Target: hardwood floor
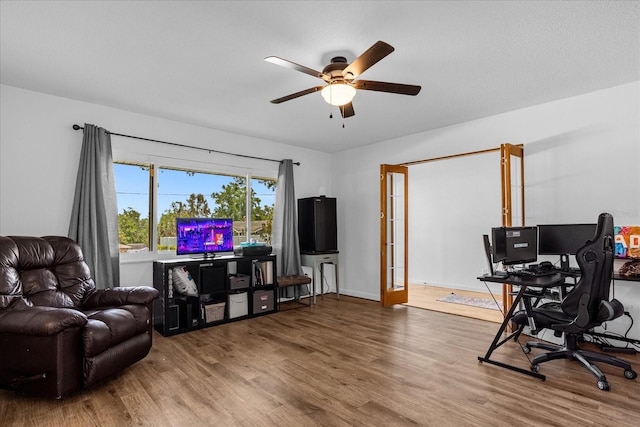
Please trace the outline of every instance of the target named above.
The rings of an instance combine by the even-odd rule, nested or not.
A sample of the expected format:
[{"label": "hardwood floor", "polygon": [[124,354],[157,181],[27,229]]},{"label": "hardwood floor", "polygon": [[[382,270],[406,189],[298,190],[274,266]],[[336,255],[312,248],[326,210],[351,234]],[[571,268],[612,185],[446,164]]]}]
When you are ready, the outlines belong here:
[{"label": "hardwood floor", "polygon": [[[486,299],[491,299],[491,295],[487,293],[475,292],[447,288],[428,285],[414,284],[409,284],[409,297],[407,305],[446,313],[499,323],[503,322],[503,316],[500,310],[494,310],[466,305],[449,303],[438,301],[438,299],[452,293],[462,296],[474,297]],[[495,295],[497,301],[501,303],[501,294]]]},{"label": "hardwood floor", "polygon": [[[477,356],[484,354],[497,328],[495,323],[401,305],[384,309],[376,302],[343,296],[338,300],[329,295],[318,299],[317,305],[210,328],[168,338],[156,334],[150,355],[105,384],[59,401],[22,397],[7,391],[0,391],[0,425],[5,426],[120,426],[131,425],[174,426],[214,425],[233,426],[411,426],[582,426],[587,425],[636,426],[640,407],[640,381],[624,379],[619,369],[602,365],[611,385],[611,392],[598,391],[593,376],[573,361],[554,361],[543,364],[541,372],[547,375],[547,381],[543,381],[477,361]],[[494,354],[496,359],[528,368],[527,359],[515,342],[509,342]],[[626,357],[640,371],[640,356]]]}]

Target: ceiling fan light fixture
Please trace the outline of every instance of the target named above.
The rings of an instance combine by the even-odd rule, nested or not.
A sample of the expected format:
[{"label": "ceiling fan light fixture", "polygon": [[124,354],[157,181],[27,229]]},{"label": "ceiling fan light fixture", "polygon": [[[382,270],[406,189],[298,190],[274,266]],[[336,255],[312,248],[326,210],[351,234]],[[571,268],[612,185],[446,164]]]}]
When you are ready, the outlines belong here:
[{"label": "ceiling fan light fixture", "polygon": [[321,94],[324,100],[328,103],[335,106],[342,106],[347,104],[351,102],[354,97],[356,93],[356,89],[353,87],[345,83],[340,82],[327,85],[321,90]]}]

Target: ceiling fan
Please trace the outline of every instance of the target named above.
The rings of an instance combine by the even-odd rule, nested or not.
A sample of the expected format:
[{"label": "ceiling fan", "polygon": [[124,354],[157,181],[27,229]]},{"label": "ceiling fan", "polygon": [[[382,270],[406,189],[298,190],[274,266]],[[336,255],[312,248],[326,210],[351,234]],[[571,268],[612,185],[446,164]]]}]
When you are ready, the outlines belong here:
[{"label": "ceiling fan", "polygon": [[352,100],[358,90],[366,90],[416,96],[420,91],[422,86],[366,80],[356,80],[360,75],[372,66],[394,51],[393,47],[382,41],[378,41],[363,53],[349,65],[345,57],[339,56],[332,58],[331,63],[320,72],[287,60],[274,56],[265,57],[265,61],[308,74],[321,79],[328,83],[324,86],[317,86],[269,101],[272,103],[277,104],[319,91],[326,102],[339,107],[343,119],[355,115]]}]

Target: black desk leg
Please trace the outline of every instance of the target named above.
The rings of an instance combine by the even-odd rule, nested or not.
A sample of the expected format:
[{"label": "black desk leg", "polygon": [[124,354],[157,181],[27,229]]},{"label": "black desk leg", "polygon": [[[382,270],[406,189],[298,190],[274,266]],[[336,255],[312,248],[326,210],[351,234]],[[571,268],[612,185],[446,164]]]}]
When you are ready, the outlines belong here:
[{"label": "black desk leg", "polygon": [[517,306],[522,298],[526,290],[526,286],[520,286],[520,289],[513,303],[508,311],[505,315],[504,321],[501,325],[488,350],[484,357],[478,356],[478,361],[488,363],[521,373],[538,378],[542,380],[546,380],[546,376],[538,373],[500,362],[496,361],[490,359],[492,352],[510,340],[515,336],[519,336],[521,331],[520,328],[505,338],[501,340],[500,339],[507,327]]}]

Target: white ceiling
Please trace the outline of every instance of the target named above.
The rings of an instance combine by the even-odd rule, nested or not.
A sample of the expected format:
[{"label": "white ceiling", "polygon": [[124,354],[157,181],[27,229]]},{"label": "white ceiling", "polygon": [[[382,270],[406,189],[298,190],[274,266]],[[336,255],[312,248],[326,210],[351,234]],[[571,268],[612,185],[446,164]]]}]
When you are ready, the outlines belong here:
[{"label": "white ceiling", "polygon": [[[0,1],[0,82],[9,85],[226,131],[328,152],[335,152],[640,80],[640,3],[636,1],[296,1],[128,1]],[[263,58],[272,54],[320,71],[338,53],[351,61],[379,39],[395,46],[395,51],[361,75],[363,79],[422,85],[422,91],[416,97],[360,90],[353,101],[356,115],[343,121],[337,108],[328,106],[318,92],[274,106],[269,100],[324,83],[314,77],[265,62]]]}]

